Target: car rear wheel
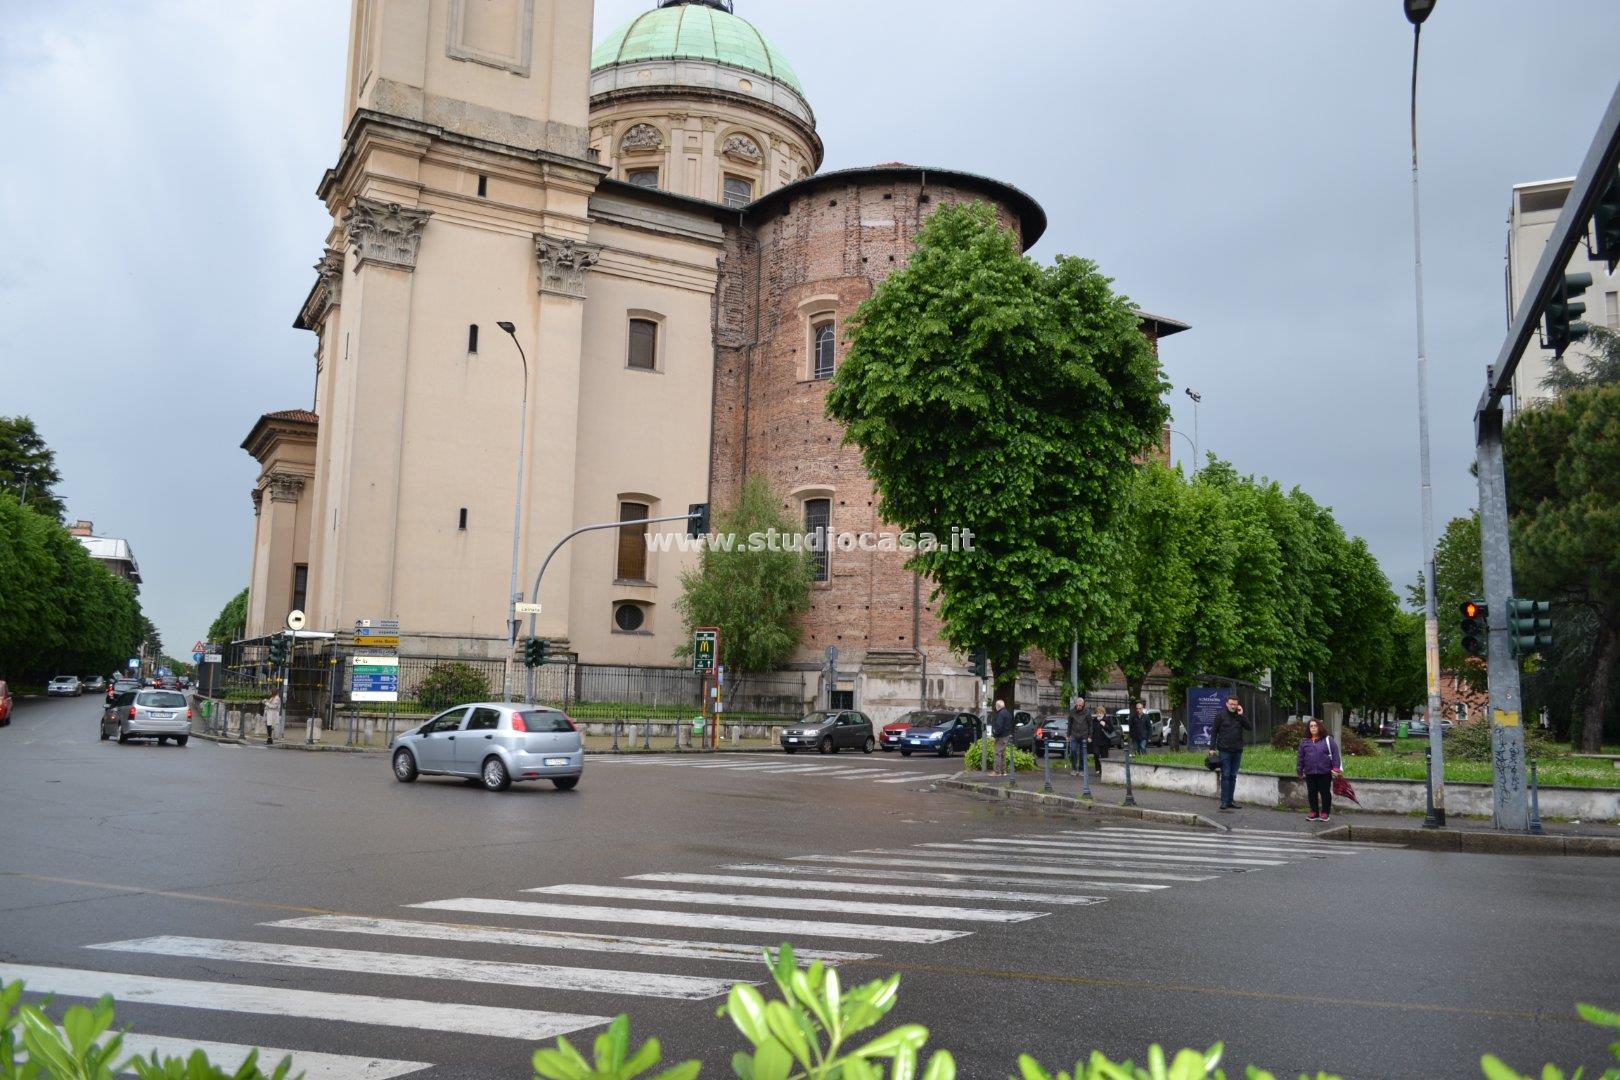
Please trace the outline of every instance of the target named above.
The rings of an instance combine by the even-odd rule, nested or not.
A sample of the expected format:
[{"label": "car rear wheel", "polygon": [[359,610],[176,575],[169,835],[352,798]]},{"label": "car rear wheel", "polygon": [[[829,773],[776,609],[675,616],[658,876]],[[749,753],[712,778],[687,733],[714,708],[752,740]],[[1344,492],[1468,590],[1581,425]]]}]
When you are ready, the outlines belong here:
[{"label": "car rear wheel", "polygon": [[155,738],[158,745],[167,745],[168,737],[160,735]]},{"label": "car rear wheel", "polygon": [[103,726],[100,730],[100,741],[108,741],[111,737],[109,732]]},{"label": "car rear wheel", "polygon": [[419,774],[413,755],[407,749],[401,749],[395,752],[392,763],[394,775],[399,782],[408,783],[415,781]]},{"label": "car rear wheel", "polygon": [[130,739],[127,733],[126,734],[121,728],[118,734],[118,742],[121,744],[129,744]]},{"label": "car rear wheel", "polygon": [[868,754],[872,753],[876,747],[875,740],[868,735],[863,746],[863,753]]},{"label": "car rear wheel", "polygon": [[485,789],[492,792],[504,791],[510,786],[511,780],[504,764],[499,757],[491,756],[484,761],[481,771],[481,780]]},{"label": "car rear wheel", "polygon": [[184,748],[187,744],[190,736],[178,736],[175,740],[176,746]]},{"label": "car rear wheel", "polygon": [[578,786],[580,777],[559,777],[553,779],[552,782],[557,789],[561,791],[569,791],[574,789]]},{"label": "car rear wheel", "polygon": [[836,753],[836,746],[830,735],[823,738],[820,743],[818,748],[820,753],[825,754],[831,754]]}]

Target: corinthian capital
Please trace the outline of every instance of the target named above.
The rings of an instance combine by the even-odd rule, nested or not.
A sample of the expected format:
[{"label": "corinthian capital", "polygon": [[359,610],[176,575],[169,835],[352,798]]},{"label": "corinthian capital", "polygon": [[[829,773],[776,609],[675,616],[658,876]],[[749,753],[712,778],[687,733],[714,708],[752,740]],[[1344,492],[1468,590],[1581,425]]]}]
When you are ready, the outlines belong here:
[{"label": "corinthian capital", "polygon": [[599,261],[601,247],[577,242],[571,239],[560,239],[537,233],[535,240],[539,272],[539,291],[544,294],[552,294],[581,299],[585,299],[585,280],[588,270]]},{"label": "corinthian capital", "polygon": [[304,328],[320,331],[326,314],[341,303],[344,254],[341,250],[328,248],[324,252],[322,257],[314,266],[318,279],[300,313],[299,325]]},{"label": "corinthian capital", "polygon": [[423,227],[431,215],[430,211],[405,208],[396,203],[385,203],[365,197],[357,197],[347,212],[344,221],[348,243],[356,250],[357,268],[368,261],[409,271],[414,269]]},{"label": "corinthian capital", "polygon": [[273,502],[297,502],[306,485],[306,478],[297,474],[278,472],[270,474],[265,484]]}]

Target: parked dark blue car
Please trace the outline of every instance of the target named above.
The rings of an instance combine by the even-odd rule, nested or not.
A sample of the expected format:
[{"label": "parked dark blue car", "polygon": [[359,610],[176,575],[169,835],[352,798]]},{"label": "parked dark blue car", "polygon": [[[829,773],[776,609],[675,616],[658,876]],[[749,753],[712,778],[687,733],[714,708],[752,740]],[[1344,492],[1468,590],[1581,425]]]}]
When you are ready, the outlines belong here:
[{"label": "parked dark blue car", "polygon": [[902,756],[909,756],[915,752],[930,752],[942,757],[948,756],[954,751],[965,751],[982,733],[982,725],[979,718],[969,713],[959,713],[945,717],[935,726],[923,728],[910,728],[901,739],[900,748]]}]

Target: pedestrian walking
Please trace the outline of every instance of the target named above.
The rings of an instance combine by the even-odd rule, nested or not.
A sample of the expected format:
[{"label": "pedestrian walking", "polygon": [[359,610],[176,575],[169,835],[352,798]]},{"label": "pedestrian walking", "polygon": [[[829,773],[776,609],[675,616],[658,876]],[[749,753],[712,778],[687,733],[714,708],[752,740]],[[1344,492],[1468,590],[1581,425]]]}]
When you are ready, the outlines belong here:
[{"label": "pedestrian walking", "polygon": [[1107,757],[1111,746],[1111,739],[1108,727],[1106,710],[1101,704],[1095,707],[1091,721],[1090,737],[1089,741],[1099,781],[1102,775],[1102,759]]},{"label": "pedestrian walking", "polygon": [[1145,753],[1148,745],[1149,731],[1148,719],[1143,710],[1143,703],[1139,700],[1133,702],[1128,720],[1128,731],[1135,751],[1139,754]]},{"label": "pedestrian walking", "polygon": [[1211,742],[1218,755],[1220,781],[1219,786],[1219,810],[1234,810],[1238,808],[1234,801],[1236,781],[1244,746],[1244,732],[1252,729],[1252,723],[1244,714],[1244,710],[1237,697],[1233,695],[1227,698],[1224,711],[1216,715],[1211,731]]},{"label": "pedestrian walking", "polygon": [[1312,717],[1307,723],[1305,735],[1301,740],[1297,753],[1297,774],[1306,782],[1310,809],[1308,820],[1325,822],[1330,820],[1333,778],[1342,774],[1342,762],[1339,748],[1318,719]]},{"label": "pedestrian walking", "polygon": [[1014,723],[1013,715],[1003,699],[997,699],[995,712],[992,721],[992,734],[994,739],[995,769],[997,775],[1008,775],[1008,744],[1013,731]]},{"label": "pedestrian walking", "polygon": [[1083,742],[1089,723],[1085,710],[1085,698],[1077,695],[1072,699],[1072,703],[1067,715],[1066,735],[1067,739],[1067,754],[1071,775],[1078,776],[1083,754]]}]

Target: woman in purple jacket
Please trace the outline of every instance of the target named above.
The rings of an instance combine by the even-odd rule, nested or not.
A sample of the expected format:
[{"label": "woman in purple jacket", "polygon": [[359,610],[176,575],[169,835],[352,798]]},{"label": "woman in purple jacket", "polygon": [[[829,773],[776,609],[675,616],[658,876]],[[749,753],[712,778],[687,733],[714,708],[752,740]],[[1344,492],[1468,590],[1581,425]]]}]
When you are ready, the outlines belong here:
[{"label": "woman in purple jacket", "polygon": [[1308,820],[1325,822],[1330,819],[1333,776],[1341,772],[1341,760],[1338,746],[1326,732],[1320,720],[1312,718],[1307,721],[1306,732],[1299,745],[1297,756],[1297,773],[1306,782],[1310,808]]}]

